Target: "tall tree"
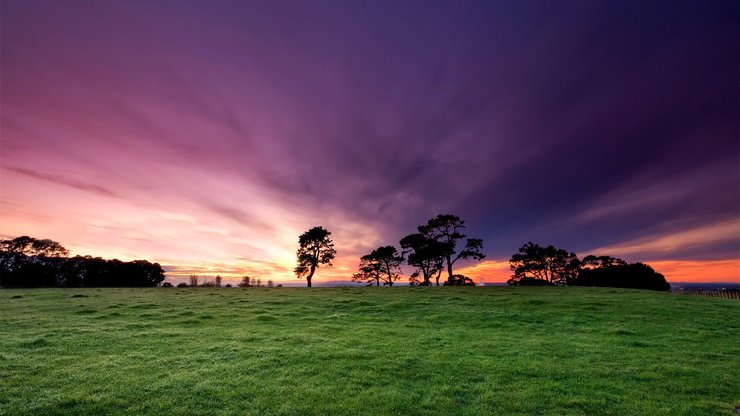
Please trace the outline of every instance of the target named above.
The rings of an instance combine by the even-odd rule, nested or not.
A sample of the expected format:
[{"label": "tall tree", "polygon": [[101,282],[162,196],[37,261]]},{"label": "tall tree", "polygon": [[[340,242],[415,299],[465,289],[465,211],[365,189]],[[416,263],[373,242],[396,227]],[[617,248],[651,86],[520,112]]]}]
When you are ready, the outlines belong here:
[{"label": "tall tree", "polygon": [[370,253],[361,257],[359,272],[352,277],[352,281],[364,281],[371,285],[374,281],[376,286],[380,286],[381,281],[386,285],[392,286],[394,281],[400,279],[400,266],[403,262],[404,258],[394,246],[384,246],[376,249]]},{"label": "tall tree", "polygon": [[[431,219],[424,225],[418,227],[419,233],[430,239],[437,241],[443,245],[444,257],[446,263],[448,275],[447,283],[451,285],[455,283],[453,268],[454,263],[461,259],[470,259],[481,260],[486,257],[482,252],[482,239],[471,238],[467,238],[463,231],[465,227],[464,222],[460,217],[449,214],[441,214]],[[466,240],[465,246],[458,252],[457,245],[460,240]]]},{"label": "tall tree", "polygon": [[431,286],[431,280],[432,276],[436,276],[436,285],[439,286],[439,281],[445,260],[446,246],[443,244],[420,233],[416,233],[405,236],[400,240],[400,244],[403,251],[402,253],[406,258],[409,265],[416,269],[411,276],[412,279],[422,278],[418,285]]},{"label": "tall tree", "polygon": [[518,253],[514,254],[510,260],[510,267],[514,274],[508,282],[510,284],[536,284],[565,285],[576,277],[580,268],[580,261],[575,254],[562,249],[558,249],[551,245],[543,247],[529,241],[519,249]]},{"label": "tall tree", "polygon": [[331,261],[335,258],[336,253],[333,242],[330,237],[331,233],[321,226],[317,226],[310,229],[299,236],[299,247],[297,251],[297,259],[298,265],[293,271],[299,279],[305,276],[307,281],[307,287],[312,287],[312,279],[316,270],[320,265],[325,264],[332,267]]}]

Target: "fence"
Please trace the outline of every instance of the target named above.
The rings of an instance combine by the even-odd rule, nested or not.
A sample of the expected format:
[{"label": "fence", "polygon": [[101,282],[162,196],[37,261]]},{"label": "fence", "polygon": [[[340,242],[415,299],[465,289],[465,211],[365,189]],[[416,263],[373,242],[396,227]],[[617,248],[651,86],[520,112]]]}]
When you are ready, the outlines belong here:
[{"label": "fence", "polygon": [[721,289],[713,290],[709,289],[693,288],[672,288],[672,293],[691,295],[696,295],[720,298],[740,300],[740,289]]}]

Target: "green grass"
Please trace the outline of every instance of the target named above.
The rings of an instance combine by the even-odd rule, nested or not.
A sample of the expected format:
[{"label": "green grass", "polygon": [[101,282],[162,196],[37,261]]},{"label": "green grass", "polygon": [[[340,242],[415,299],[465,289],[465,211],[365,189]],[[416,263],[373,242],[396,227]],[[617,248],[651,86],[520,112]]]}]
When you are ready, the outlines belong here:
[{"label": "green grass", "polygon": [[740,301],[629,290],[576,288],[443,288],[225,289],[53,289],[0,291],[0,415],[112,415],[383,414],[663,415],[733,414],[740,401]]}]

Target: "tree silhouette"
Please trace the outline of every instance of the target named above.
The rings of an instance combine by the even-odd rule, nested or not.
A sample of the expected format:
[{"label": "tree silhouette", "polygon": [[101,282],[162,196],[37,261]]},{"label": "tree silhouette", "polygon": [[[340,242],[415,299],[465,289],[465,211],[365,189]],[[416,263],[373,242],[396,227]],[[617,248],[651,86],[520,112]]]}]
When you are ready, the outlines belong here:
[{"label": "tree silhouette", "polygon": [[576,279],[569,282],[570,285],[577,286],[593,286],[644,289],[662,291],[670,291],[670,285],[665,279],[663,275],[657,272],[651,266],[641,263],[635,263],[629,264],[622,262],[623,263],[608,264],[594,268],[585,268],[580,270]]},{"label": "tree silhouette", "polygon": [[299,247],[297,251],[297,259],[298,265],[293,271],[299,279],[305,276],[307,281],[307,287],[312,287],[312,279],[317,268],[322,264],[326,264],[332,267],[331,260],[335,258],[336,252],[333,242],[330,238],[331,233],[321,226],[317,226],[310,229],[299,236]]},{"label": "tree silhouette", "polygon": [[404,257],[400,255],[395,247],[391,246],[383,246],[374,250],[369,254],[362,256],[361,259],[358,273],[352,276],[352,281],[364,281],[371,285],[374,281],[376,286],[380,286],[381,281],[386,285],[392,286],[394,281],[400,279],[400,265],[404,262]]},{"label": "tree silhouette", "polygon": [[[481,260],[486,257],[482,252],[482,239],[468,238],[461,232],[465,228],[464,221],[460,217],[448,214],[441,214],[431,219],[424,225],[418,227],[418,232],[427,238],[441,243],[444,252],[443,256],[446,262],[448,274],[447,283],[451,285],[455,284],[455,279],[453,271],[453,266],[456,261],[462,259],[470,259]],[[463,249],[457,252],[458,241],[465,239],[466,243]]]},{"label": "tree silhouette", "polygon": [[581,262],[581,269],[599,269],[614,266],[627,265],[627,262],[621,259],[609,256],[604,256],[587,255]]},{"label": "tree silhouette", "polygon": [[542,247],[529,241],[520,248],[518,253],[514,254],[510,260],[510,267],[514,274],[507,283],[523,285],[532,283],[536,284],[565,285],[577,276],[580,266],[580,262],[575,254],[562,249],[558,249],[552,246]]},{"label": "tree silhouette", "polygon": [[420,277],[423,279],[417,284],[425,286],[431,286],[431,276],[436,276],[436,285],[439,286],[439,281],[445,258],[445,245],[420,233],[406,235],[399,241],[403,251],[402,254],[406,257],[407,263],[416,269],[410,278],[415,280]]},{"label": "tree silhouette", "polygon": [[15,254],[22,254],[28,256],[55,257],[67,257],[70,252],[58,242],[48,239],[37,239],[27,236],[21,236],[10,240],[0,240],[0,251]]},{"label": "tree silhouette", "polygon": [[453,275],[453,283],[451,284],[447,281],[444,282],[444,285],[447,286],[453,285],[456,286],[476,286],[475,282],[470,278],[461,274],[457,274]]}]

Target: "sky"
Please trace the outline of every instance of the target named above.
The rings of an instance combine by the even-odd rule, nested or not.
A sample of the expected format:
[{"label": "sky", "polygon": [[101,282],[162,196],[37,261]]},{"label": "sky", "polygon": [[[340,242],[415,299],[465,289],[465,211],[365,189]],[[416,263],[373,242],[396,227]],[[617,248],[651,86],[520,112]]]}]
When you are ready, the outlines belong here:
[{"label": "sky", "polygon": [[338,253],[333,267],[317,271],[316,283],[346,281],[357,268],[360,256],[381,245],[392,244],[434,215],[448,212],[465,218],[469,237],[483,237],[486,260],[459,269],[483,284],[507,280],[509,257],[528,241],[565,248],[580,254],[606,254],[651,264],[670,281],[740,281],[740,4],[736,1],[437,1],[68,1],[4,0],[0,5],[0,239],[26,235],[59,241],[74,254],[157,261],[165,267],[169,280],[178,281],[193,273],[205,276],[223,275],[231,283],[244,274],[281,283],[302,284],[292,274],[298,235],[316,224],[330,229]]}]

